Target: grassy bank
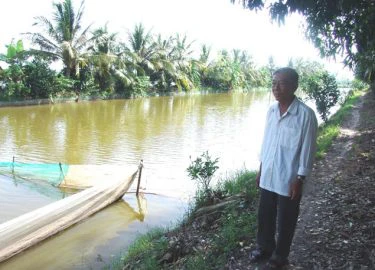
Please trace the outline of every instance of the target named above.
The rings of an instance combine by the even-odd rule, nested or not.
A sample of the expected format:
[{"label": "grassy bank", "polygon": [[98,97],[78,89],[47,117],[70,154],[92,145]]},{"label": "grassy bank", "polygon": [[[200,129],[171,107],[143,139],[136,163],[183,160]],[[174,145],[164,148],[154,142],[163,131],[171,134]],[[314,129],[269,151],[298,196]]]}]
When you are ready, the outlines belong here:
[{"label": "grassy bank", "polygon": [[[254,184],[255,172],[241,170],[229,178],[219,181],[218,185],[213,189],[214,199],[205,197],[203,192],[197,191],[196,200],[181,223],[175,228],[158,228],[141,237],[129,248],[127,252],[112,263],[107,269],[220,269],[227,268],[232,256],[245,249],[250,249],[254,246],[256,226],[256,214],[258,191]],[[344,120],[358,101],[362,93],[354,91],[346,100],[339,110],[331,117],[329,121],[319,127],[318,146],[317,158],[321,158],[328,150],[334,139],[338,136],[340,127]]]},{"label": "grassy bank", "polygon": [[170,268],[201,269],[211,269],[218,268],[226,262],[228,257],[235,249],[254,238],[256,219],[255,210],[257,194],[257,189],[254,184],[255,172],[243,170],[220,182],[213,190],[216,200],[215,204],[208,203],[199,191],[197,195],[197,203],[193,205],[180,225],[176,228],[158,228],[141,237],[130,247],[125,255],[112,262],[108,269],[133,269],[166,269]]},{"label": "grassy bank", "polygon": [[351,111],[363,93],[362,91],[356,91],[349,94],[344,102],[338,111],[330,118],[328,122],[324,123],[319,127],[317,143],[317,152],[316,156],[318,159],[323,157],[328,150],[331,145],[333,141],[339,134],[340,127],[344,119]]}]

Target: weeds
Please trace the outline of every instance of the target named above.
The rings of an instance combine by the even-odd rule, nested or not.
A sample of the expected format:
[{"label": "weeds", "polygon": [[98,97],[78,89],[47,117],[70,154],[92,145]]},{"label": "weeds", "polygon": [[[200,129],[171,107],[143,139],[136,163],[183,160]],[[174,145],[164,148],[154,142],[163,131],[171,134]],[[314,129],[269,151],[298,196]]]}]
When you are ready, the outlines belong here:
[{"label": "weeds", "polygon": [[[117,263],[112,263],[112,267],[109,268],[112,269],[159,269],[159,263],[157,258],[158,252],[165,250],[167,248],[168,242],[167,238],[164,236],[167,232],[167,229],[161,228],[155,228],[149,232],[144,235],[140,236],[129,248],[126,254],[121,257],[117,259]],[[131,266],[126,264],[126,262],[132,262]]]}]

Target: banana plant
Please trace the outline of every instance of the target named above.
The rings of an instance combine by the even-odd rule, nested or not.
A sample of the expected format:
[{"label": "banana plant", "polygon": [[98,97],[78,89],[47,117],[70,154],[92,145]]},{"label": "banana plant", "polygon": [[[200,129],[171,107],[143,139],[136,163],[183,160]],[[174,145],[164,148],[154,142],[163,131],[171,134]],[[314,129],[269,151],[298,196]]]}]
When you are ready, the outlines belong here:
[{"label": "banana plant", "polygon": [[6,62],[8,64],[20,64],[21,61],[24,60],[25,54],[25,52],[22,40],[18,40],[15,44],[13,40],[9,45],[6,45],[7,50],[6,54],[0,54],[0,61]]}]

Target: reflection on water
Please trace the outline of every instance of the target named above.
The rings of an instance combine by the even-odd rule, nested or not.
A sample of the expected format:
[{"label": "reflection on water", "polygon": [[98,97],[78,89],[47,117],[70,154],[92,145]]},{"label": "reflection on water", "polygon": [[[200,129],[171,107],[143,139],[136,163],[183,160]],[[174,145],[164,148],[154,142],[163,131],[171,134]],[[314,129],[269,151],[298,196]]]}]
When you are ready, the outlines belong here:
[{"label": "reflection on water", "polygon": [[60,190],[49,185],[41,185],[19,179],[14,179],[3,176],[0,175],[0,223],[4,222],[40,207],[62,198],[65,196]]},{"label": "reflection on water", "polygon": [[195,157],[207,150],[213,155],[220,157],[219,165],[222,173],[240,168],[245,164],[247,168],[256,168],[265,115],[269,104],[268,94],[256,93],[243,94],[241,93],[160,97],[131,100],[118,100],[8,108],[0,108],[0,144],[2,161],[11,161],[14,155],[17,160],[27,162],[42,162],[70,164],[138,164],[140,158],[144,160],[145,165],[143,186],[150,192],[169,194],[193,194],[195,187],[193,182],[188,179],[185,170],[190,162],[189,156]]}]

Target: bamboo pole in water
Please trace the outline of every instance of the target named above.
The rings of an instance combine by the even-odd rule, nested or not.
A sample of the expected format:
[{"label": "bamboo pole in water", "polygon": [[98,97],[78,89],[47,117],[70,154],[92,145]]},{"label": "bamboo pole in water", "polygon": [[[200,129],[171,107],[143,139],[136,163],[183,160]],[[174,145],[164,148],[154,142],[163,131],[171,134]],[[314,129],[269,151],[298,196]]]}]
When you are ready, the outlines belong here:
[{"label": "bamboo pole in water", "polygon": [[136,192],[136,195],[138,198],[140,185],[142,170],[143,166],[143,160],[141,160],[140,163],[138,171],[139,171],[138,178],[138,180]]}]

